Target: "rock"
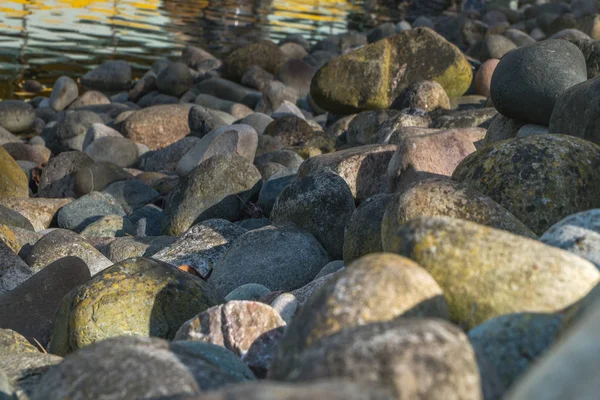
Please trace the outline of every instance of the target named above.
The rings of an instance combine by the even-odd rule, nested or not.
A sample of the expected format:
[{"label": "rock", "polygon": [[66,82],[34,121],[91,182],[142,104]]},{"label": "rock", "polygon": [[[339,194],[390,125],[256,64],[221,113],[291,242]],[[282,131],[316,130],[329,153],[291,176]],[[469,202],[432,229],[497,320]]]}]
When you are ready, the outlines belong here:
[{"label": "rock", "polygon": [[244,158],[236,154],[229,155],[216,155],[207,160],[194,169],[170,194],[166,202],[165,215],[163,220],[162,233],[170,235],[180,235],[196,223],[213,218],[221,218],[233,221],[237,220],[251,198],[258,193],[261,178],[258,170]]},{"label": "rock", "polygon": [[478,70],[475,77],[475,89],[476,93],[482,95],[486,97],[490,97],[490,91],[491,81],[494,71],[500,60],[493,58],[489,59],[482,64]]},{"label": "rock", "polygon": [[288,115],[273,121],[265,129],[264,134],[269,136],[278,138],[284,146],[293,146],[303,144],[309,141],[315,135],[313,129],[305,120],[293,115]]},{"label": "rock", "polygon": [[184,265],[188,266],[194,269],[202,278],[207,279],[210,275],[215,265],[223,255],[232,245],[234,241],[247,231],[226,220],[212,219],[200,223],[193,226],[182,235],[181,238],[171,245],[161,250],[152,256],[155,259],[168,263],[177,267]]},{"label": "rock", "polygon": [[256,89],[262,92],[265,88],[268,82],[277,79],[274,75],[257,65],[253,65],[246,70],[241,78],[241,83],[246,86]]},{"label": "rock", "polygon": [[12,354],[27,353],[25,352],[34,353],[39,353],[39,350],[27,340],[24,336],[17,332],[11,329],[7,328],[2,328],[0,331],[0,354],[2,357],[11,355]]},{"label": "rock", "polygon": [[507,29],[504,33],[504,35],[519,47],[530,45],[536,43],[536,40],[526,33],[516,29]]},{"label": "rock", "polygon": [[225,296],[234,289],[246,283],[254,283],[261,284],[273,290],[292,290],[307,284],[329,260],[327,253],[313,236],[307,232],[292,226],[270,226],[248,232],[238,238],[217,263],[208,281],[214,285],[220,295]]},{"label": "rock", "polygon": [[41,231],[48,228],[56,216],[59,209],[73,200],[71,199],[57,199],[35,198],[5,198],[0,200],[0,205],[8,208],[26,217],[33,227],[36,232]]},{"label": "rock", "polygon": [[307,96],[309,94],[311,81],[314,73],[312,66],[298,57],[298,59],[290,59],[284,64],[282,66],[277,76],[280,81],[285,85],[295,90],[298,96],[303,97]]},{"label": "rock", "polygon": [[111,100],[102,93],[98,91],[92,91],[88,91],[83,94],[70,104],[68,108],[72,110],[79,108],[84,107],[95,105],[102,105],[111,104]]},{"label": "rock", "polygon": [[296,173],[283,171],[281,173],[277,173],[265,180],[259,193],[258,205],[267,216],[270,215],[277,198],[286,187],[296,179]]},{"label": "rock", "polygon": [[163,93],[174,96],[179,97],[193,86],[193,78],[187,65],[181,62],[173,62],[169,64],[157,74],[156,84],[158,89]]},{"label": "rock", "polygon": [[529,122],[547,125],[558,97],[567,89],[587,79],[587,70],[584,57],[580,50],[574,45],[564,40],[547,40],[532,45],[516,49],[502,59],[497,66],[491,81],[491,98],[496,109],[502,114],[508,117]]},{"label": "rock", "polygon": [[299,95],[295,88],[289,87],[278,81],[271,81],[267,83],[263,92],[263,96],[256,107],[256,111],[268,114],[275,114],[275,111],[287,101],[292,104],[295,104]]},{"label": "rock", "polygon": [[571,215],[561,220],[548,229],[540,238],[540,241],[552,246],[566,250],[588,260],[600,268],[600,254],[597,247],[600,243],[600,232],[598,229],[597,219],[600,215],[600,210],[596,209],[592,209]]},{"label": "rock", "polygon": [[196,105],[191,108],[189,114],[189,126],[192,132],[192,134],[201,138],[215,129],[225,125],[229,125],[229,123],[223,119],[221,114],[219,114],[214,110]]},{"label": "rock", "polygon": [[3,205],[0,200],[0,224],[5,225],[12,228],[16,227],[32,231],[34,230],[34,228],[30,221],[24,216],[18,212],[13,210],[9,207]]},{"label": "rock", "polygon": [[249,115],[236,122],[239,124],[243,124],[252,126],[255,130],[259,136],[262,136],[265,131],[267,127],[274,119],[269,116],[262,113],[255,112],[255,113]]},{"label": "rock", "polygon": [[[48,343],[54,320],[54,316],[60,301],[69,291],[78,285],[83,283],[90,278],[90,273],[86,264],[80,259],[76,257],[65,257],[52,263],[9,292],[0,295],[0,325],[14,330],[33,342],[35,338],[43,347]],[[39,351],[24,339],[22,340],[34,351]],[[15,341],[15,344],[23,342]],[[8,346],[2,346],[3,350]]]},{"label": "rock", "polygon": [[600,76],[600,43],[597,41],[588,39],[584,40],[580,39],[572,39],[568,41],[570,41],[578,47],[584,55],[586,61],[587,69],[587,73],[588,79],[591,79]]},{"label": "rock", "polygon": [[224,347],[243,359],[244,356],[261,336],[269,334],[272,330],[282,329],[286,324],[275,309],[261,302],[233,300],[221,305],[210,308],[184,323],[175,335],[175,340],[190,340],[207,342]]},{"label": "rock", "polygon": [[57,111],[62,111],[74,101],[76,100],[79,95],[77,84],[74,80],[67,76],[62,76],[55,81],[49,100],[50,106],[51,108]]},{"label": "rock", "polygon": [[51,159],[43,170],[38,188],[38,197],[56,198],[75,197],[74,188],[74,173],[83,167],[92,165],[94,161],[87,154],[77,151],[64,152]]},{"label": "rock", "polygon": [[302,157],[295,152],[290,150],[276,150],[278,151],[269,152],[256,157],[255,161],[255,165],[259,166],[271,162],[280,164],[288,168],[297,169],[305,161]]},{"label": "rock", "polygon": [[298,302],[296,298],[293,294],[289,293],[283,293],[276,298],[271,304],[271,307],[278,312],[281,317],[285,322],[287,324],[291,323],[291,321],[296,312],[298,306]]},{"label": "rock", "polygon": [[48,349],[51,353],[63,355],[107,338],[124,335],[151,336],[172,339],[176,331],[184,322],[203,310],[219,303],[221,299],[216,294],[211,285],[203,281],[160,261],[140,257],[126,260],[118,263],[98,274],[63,298],[56,316],[54,328]]},{"label": "rock", "polygon": [[428,272],[412,261],[394,254],[374,253],[358,259],[323,285],[308,301],[297,314],[278,350],[280,358],[284,359],[287,366],[292,367],[303,352],[319,341],[342,330],[372,323],[392,320],[399,317],[409,317],[414,316],[423,317],[448,318],[448,309],[442,290]]},{"label": "rock", "polygon": [[[261,218],[251,218],[240,221],[237,222],[237,225],[247,230],[255,230],[267,226],[271,224],[269,219],[264,217],[259,217]],[[262,214],[263,209],[258,212]]]},{"label": "rock", "polygon": [[168,342],[154,338],[132,337],[120,337],[106,340],[71,354],[61,363],[44,376],[31,397],[31,400],[40,400],[50,398],[63,398],[82,399],[87,397],[96,398],[157,398],[163,395],[192,394],[200,392],[199,385],[189,368],[177,354],[170,350]]},{"label": "rock", "polygon": [[209,393],[196,397],[184,397],[177,400],[262,400],[266,398],[273,400],[311,400],[317,398],[326,398],[332,400],[390,400],[390,394],[384,389],[379,388],[372,385],[356,384],[346,381],[340,381],[330,380],[313,383],[279,383],[271,381],[261,381],[260,383],[244,384],[235,385],[222,390]]},{"label": "rock", "polygon": [[473,350],[465,334],[458,328],[443,320],[400,318],[389,322],[382,322],[346,329],[336,334],[323,339],[306,350],[295,365],[287,364],[291,360],[280,353],[273,362],[269,377],[273,379],[308,382],[326,378],[340,378],[367,384],[375,384],[380,388],[385,388],[394,394],[391,398],[437,398],[478,399],[482,398],[479,372]]},{"label": "rock", "polygon": [[83,151],[83,144],[86,138],[86,134],[90,127],[96,124],[102,124],[104,121],[97,113],[90,111],[80,109],[75,111],[66,111],[60,114],[56,126],[56,135],[59,143],[56,149],[59,150],[65,149]]},{"label": "rock", "polygon": [[65,257],[77,257],[84,261],[88,267],[91,275],[94,275],[112,265],[112,262],[102,255],[92,246],[78,235],[70,231],[62,229],[56,229],[44,235],[33,247],[25,260],[26,264],[36,273],[55,262]]},{"label": "rock", "polygon": [[503,207],[490,198],[465,185],[446,178],[434,178],[415,183],[408,187],[404,192],[396,194],[391,200],[387,207],[382,223],[382,235],[386,236],[393,233],[403,224],[415,218],[442,216],[466,220],[534,239],[538,239],[536,235],[512,214]]},{"label": "rock", "polygon": [[[112,196],[125,212],[130,213],[150,203],[159,197],[159,193],[143,182],[139,180],[125,180],[114,182],[104,188],[103,193]],[[115,214],[121,215],[119,212]]]},{"label": "rock", "polygon": [[596,166],[600,164],[600,151],[595,144],[574,137],[561,135],[536,135],[520,139],[500,142],[482,149],[466,159],[456,168],[453,178],[492,198],[513,214],[535,233],[540,235],[552,225],[568,215],[587,209],[600,207],[596,202],[594,192],[600,190],[595,183],[600,177],[596,177]]},{"label": "rock", "polygon": [[19,229],[15,227],[10,228],[5,225],[0,225],[0,240],[4,242],[10,250],[17,254],[19,253],[22,246],[15,235],[14,230]]},{"label": "rock", "polygon": [[96,163],[83,167],[74,173],[73,183],[73,190],[76,196],[83,196],[95,191],[101,191],[111,183],[124,180],[132,179],[132,175],[123,169],[112,163],[108,162],[96,162]]},{"label": "rock", "polygon": [[120,262],[129,258],[138,257],[152,257],[158,252],[167,247],[168,247],[178,240],[178,238],[169,236],[139,237],[133,237],[121,237],[111,241],[103,252],[108,259],[115,263]]},{"label": "rock", "polygon": [[14,134],[28,131],[34,124],[36,116],[35,109],[29,104],[20,100],[2,100],[0,103],[0,127],[1,127]]},{"label": "rock", "polygon": [[382,24],[371,30],[367,36],[368,43],[373,43],[377,41],[392,35],[396,33],[396,26],[392,23],[388,22]]},{"label": "rock", "polygon": [[194,100],[194,104],[211,109],[216,110],[227,113],[233,116],[236,120],[244,117],[253,113],[252,109],[243,104],[233,102],[226,100],[220,99],[216,97],[210,95],[204,94],[198,94]]},{"label": "rock", "polygon": [[12,133],[0,126],[0,144],[13,143],[20,143],[21,140],[16,136],[12,134]]},{"label": "rock", "polygon": [[443,87],[438,82],[432,81],[418,81],[407,87],[394,101],[390,107],[396,109],[401,110],[407,108],[418,108],[427,111],[432,111],[440,108],[443,109],[450,109],[450,101]]},{"label": "rock", "polygon": [[[272,119],[278,119],[288,115],[294,115],[306,121],[315,129],[315,125],[311,124],[311,120],[307,120],[301,109],[294,102],[287,100],[283,100],[279,106],[275,109],[271,115]],[[317,130],[322,130],[322,128],[319,124]]]},{"label": "rock", "polygon": [[135,235],[136,231],[134,226],[127,217],[116,215],[106,215],[86,227],[81,233],[81,237],[88,239],[97,238],[105,238],[120,237],[128,235]]},{"label": "rock", "polygon": [[120,60],[109,60],[92,70],[86,73],[81,79],[81,84],[86,88],[103,92],[116,92],[122,90],[129,90],[132,78],[132,70],[131,66],[128,62]]},{"label": "rock", "polygon": [[302,178],[305,176],[318,174],[326,170],[330,170],[342,177],[350,189],[356,201],[361,202],[378,193],[387,192],[387,170],[389,162],[397,147],[393,145],[367,145],[342,150],[309,158],[301,164],[298,170],[298,177]]},{"label": "rock", "polygon": [[344,270],[344,262],[341,260],[337,260],[329,263],[325,265],[315,277],[314,280],[316,280],[325,276]]},{"label": "rock", "polygon": [[598,96],[596,92],[600,86],[600,76],[573,86],[563,92],[558,98],[550,119],[549,128],[549,133],[558,133],[570,135],[578,137],[600,144],[600,136],[595,126],[597,118],[595,117],[596,107],[594,102]]},{"label": "rock", "polygon": [[469,51],[469,55],[473,56],[483,62],[492,59],[500,59],[509,52],[518,46],[508,38],[498,34],[489,34],[482,41],[478,43]]},{"label": "rock", "polygon": [[249,67],[256,65],[273,74],[277,74],[282,62],[283,54],[277,45],[270,41],[266,40],[256,43],[250,44],[232,52],[223,60],[223,68],[226,76],[230,79],[239,81]]},{"label": "rock", "polygon": [[0,240],[0,260],[2,260],[0,267],[0,294],[7,293],[24,282],[34,274],[31,268],[20,259],[4,240]]},{"label": "rock", "polygon": [[151,172],[166,171],[175,171],[177,165],[180,160],[200,139],[196,137],[187,136],[164,148],[146,153],[138,158],[137,167],[145,171]]},{"label": "rock", "polygon": [[188,120],[188,115],[193,105],[187,104],[168,104],[154,106],[136,111],[124,121],[121,130],[124,136],[137,143],[145,144],[150,150],[156,150],[169,145],[181,139],[190,133],[191,129]]},{"label": "rock", "polygon": [[271,292],[271,290],[264,286],[259,284],[249,283],[240,286],[229,293],[225,298],[226,301],[240,300],[253,301],[258,301]]},{"label": "rock", "polygon": [[125,212],[114,197],[109,194],[98,192],[91,192],[91,193],[69,203],[64,206],[59,210],[57,219],[58,225],[62,228],[81,232],[87,226],[104,216],[112,214],[116,215],[125,216]]},{"label": "rock", "polygon": [[210,78],[199,83],[195,88],[201,93],[205,93],[222,99],[244,104],[253,109],[256,107],[261,97],[261,93],[228,80],[220,78]]},{"label": "rock", "polygon": [[508,139],[515,138],[520,128],[528,123],[503,116],[502,114],[498,114],[492,118],[491,122],[487,130],[484,140],[484,144],[486,145]]},{"label": "rock", "polygon": [[61,362],[62,358],[51,354],[27,352],[8,355],[0,358],[0,368],[6,375],[10,383],[15,389],[14,398],[25,399],[30,399],[33,391],[35,390],[43,376],[55,365]]},{"label": "rock", "polygon": [[[467,91],[472,79],[472,71],[466,59],[460,50],[429,28],[418,28],[391,36],[346,55],[335,58],[317,72],[311,84],[311,96],[319,106],[329,111],[341,114],[349,114],[368,109],[387,108],[398,95],[410,84],[423,80],[433,80],[441,84],[449,97],[458,97]],[[433,62],[430,57],[431,53],[440,55]]]},{"label": "rock", "polygon": [[437,117],[431,123],[430,128],[445,129],[467,128],[482,127],[487,127],[491,122],[492,118],[498,114],[494,108],[486,107],[487,108],[476,109],[456,110],[452,110]]},{"label": "rock", "polygon": [[468,336],[475,351],[479,358],[483,359],[493,366],[503,388],[508,389],[550,346],[554,342],[554,338],[562,319],[562,315],[527,313],[517,313],[497,317],[487,321],[469,331]]},{"label": "rock", "polygon": [[458,165],[470,154],[477,151],[468,135],[463,134],[460,130],[447,130],[427,135],[401,138],[396,150],[390,161],[387,172],[389,191],[393,193],[405,190],[411,183],[434,177],[450,176]]},{"label": "rock", "polygon": [[400,128],[406,126],[417,126],[428,127],[432,120],[426,115],[412,115],[394,110],[376,110],[374,111],[366,111],[360,113],[349,123],[346,134],[348,144],[355,146],[376,143],[384,144],[388,142],[393,133]]},{"label": "rock", "polygon": [[[557,312],[572,304],[584,296],[600,277],[598,270],[589,262],[565,251],[553,248],[534,240],[477,224],[473,222],[445,217],[417,217],[391,231],[382,233],[383,250],[408,256],[432,274],[443,290],[448,302],[451,320],[469,328],[477,325],[493,317],[515,312]],[[517,292],[527,294],[523,296],[514,296]]]},{"label": "rock", "polygon": [[384,214],[387,205],[391,199],[391,195],[387,194],[378,194],[361,203],[353,214],[345,228],[344,236],[343,259],[345,263],[349,263],[365,255],[372,253],[382,252],[383,250],[381,239],[381,227]]},{"label": "rock", "polygon": [[271,213],[271,219],[274,224],[293,223],[310,232],[329,253],[335,259],[342,259],[344,236],[344,229],[355,209],[353,196],[348,186],[340,176],[328,171],[324,171],[316,175],[300,178],[288,185],[277,198]]},{"label": "rock", "polygon": [[89,145],[84,151],[96,162],[108,162],[124,168],[133,166],[138,158],[139,151],[135,143],[128,139],[120,137],[104,137],[96,140]]},{"label": "rock", "polygon": [[50,150],[43,146],[37,145],[32,145],[21,143],[8,143],[1,146],[16,160],[19,161],[29,161],[34,163],[38,165],[47,163],[51,155]]},{"label": "rock", "polygon": [[600,326],[600,315],[597,301],[593,308],[585,314],[583,318],[554,346],[511,388],[505,398],[510,400],[529,399],[545,399],[556,400],[566,398],[592,398],[598,390],[598,382],[594,373],[590,373],[599,353],[598,342],[593,338]]},{"label": "rock", "polygon": [[0,145],[0,198],[23,197],[29,197],[29,183],[27,177],[20,167],[8,152]]},{"label": "rock", "polygon": [[205,61],[209,61],[216,60],[214,56],[207,51],[201,48],[195,47],[190,45],[186,45],[182,52],[181,57],[181,61],[190,67],[197,70],[202,67]]},{"label": "rock", "polygon": [[188,151],[181,159],[177,165],[177,173],[181,176],[187,176],[190,172],[204,161],[216,155],[227,155],[235,153],[245,158],[252,164],[254,160],[258,143],[258,135],[252,126],[238,124],[223,126],[215,129],[205,136]]}]

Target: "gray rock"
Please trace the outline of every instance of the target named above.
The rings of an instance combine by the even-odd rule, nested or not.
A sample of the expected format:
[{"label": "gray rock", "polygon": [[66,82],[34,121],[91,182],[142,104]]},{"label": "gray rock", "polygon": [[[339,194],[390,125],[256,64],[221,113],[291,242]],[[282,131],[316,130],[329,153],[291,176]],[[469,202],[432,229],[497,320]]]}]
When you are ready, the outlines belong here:
[{"label": "gray rock", "polygon": [[199,138],[191,136],[187,136],[163,148],[146,153],[139,158],[136,166],[141,170],[153,172],[164,171],[175,171],[177,165],[180,160],[193,146],[199,142]]},{"label": "gray rock", "polygon": [[326,378],[341,378],[363,383],[371,383],[387,388],[395,394],[394,398],[437,398],[478,399],[482,398],[479,372],[473,350],[465,334],[457,327],[445,321],[434,319],[422,319],[400,318],[389,322],[377,323],[347,329],[321,340],[302,353],[299,362],[293,365],[287,364],[286,355],[279,353],[273,362],[268,377],[278,380],[303,381],[303,382]]},{"label": "gray rock", "polygon": [[163,210],[155,205],[149,204],[135,210],[129,215],[131,222],[136,226],[141,219],[145,219],[146,223],[145,222],[146,228],[144,234],[147,236],[160,236],[160,230],[163,217]]},{"label": "gray rock", "polygon": [[218,261],[209,280],[221,295],[225,296],[234,289],[246,283],[255,283],[263,285],[274,290],[292,290],[307,284],[329,260],[327,253],[313,236],[307,232],[291,226],[268,226],[263,228],[247,232],[236,240],[231,247]]},{"label": "gray rock", "polygon": [[178,238],[170,236],[164,236],[142,237],[136,236],[138,237],[127,237],[117,238],[109,243],[103,251],[103,254],[110,260],[115,263],[117,263],[133,257],[151,257],[158,252],[174,243]]},{"label": "gray rock", "polygon": [[252,109],[247,106],[243,104],[221,99],[210,95],[204,94],[200,94],[194,98],[194,104],[211,109],[216,110],[227,113],[231,115],[236,119],[242,118],[253,113]]},{"label": "gray rock", "polygon": [[233,221],[239,219],[249,200],[258,194],[260,188],[261,176],[257,169],[244,158],[234,153],[230,155],[215,155],[194,169],[171,192],[166,202],[165,215],[163,222],[162,233],[172,235],[180,235],[196,223],[213,218],[221,218]]},{"label": "gray rock", "polygon": [[132,78],[132,70],[131,66],[128,62],[120,60],[111,60],[103,63],[103,64],[88,72],[80,79],[83,86],[89,89],[98,90],[102,92],[115,92],[123,90],[129,90]]},{"label": "gray rock", "polygon": [[20,143],[21,141],[18,137],[14,135],[10,132],[1,126],[0,127],[0,145],[2,145],[8,143]]},{"label": "gray rock", "polygon": [[344,261],[340,260],[336,260],[329,263],[324,266],[315,277],[314,280],[315,280],[319,279],[323,277],[339,271],[344,270]]},{"label": "gray rock", "polygon": [[519,130],[523,126],[528,124],[525,122],[506,117],[502,114],[498,114],[492,118],[491,122],[487,130],[484,140],[484,144],[486,145],[508,139],[515,138]]},{"label": "gray rock", "polygon": [[81,237],[88,239],[122,237],[128,235],[135,235],[136,231],[134,226],[127,217],[116,215],[106,215],[86,227],[81,233]]},{"label": "gray rock", "polygon": [[126,180],[112,183],[104,188],[103,193],[108,194],[114,198],[118,204],[120,204],[127,213],[129,213],[150,203],[156,199],[160,194],[155,190],[140,180]]},{"label": "gray rock", "polygon": [[2,260],[0,271],[0,293],[4,293],[8,292],[24,282],[34,274],[34,271],[26,264],[13,252],[3,240],[0,240],[0,260]]},{"label": "gray rock", "polygon": [[114,129],[103,124],[95,124],[97,123],[91,125],[85,133],[85,137],[83,143],[83,151],[96,140],[105,137],[123,137],[120,132],[119,132]]},{"label": "gray rock", "polygon": [[600,269],[600,209],[593,209],[573,214],[561,220],[552,226],[540,237],[540,241],[555,247],[562,248],[580,256],[590,261]]},{"label": "gray rock", "polygon": [[35,391],[44,375],[51,370],[53,366],[61,362],[62,358],[51,354],[37,353],[29,353],[12,354],[0,358],[0,370],[4,371],[10,383],[14,386],[16,398],[21,399],[29,399],[33,392]]},{"label": "gray rock", "polygon": [[226,301],[239,300],[254,301],[258,301],[271,292],[272,291],[263,285],[252,283],[248,283],[240,286],[229,293],[225,298]]},{"label": "gray rock", "polygon": [[[84,93],[69,105],[68,109],[73,110],[84,107],[100,105],[104,105],[111,104],[111,100],[106,96],[102,93],[98,91],[91,90]],[[121,92],[126,96],[127,96],[127,92]],[[125,97],[123,102],[127,100],[127,97]],[[119,101],[114,101],[115,104]]]},{"label": "gray rock", "polygon": [[295,290],[291,292],[296,298],[298,302],[299,307],[303,307],[310,299],[315,292],[336,276],[335,274],[329,274],[322,277],[313,280],[309,283],[302,287]]},{"label": "gray rock", "polygon": [[353,213],[355,208],[353,196],[346,182],[339,175],[325,171],[317,175],[303,177],[298,179],[286,187],[277,198],[271,213],[271,220],[275,223],[294,223],[314,235],[324,248],[336,259],[341,259],[343,254],[344,230]]},{"label": "gray rock", "polygon": [[302,157],[295,152],[290,150],[279,150],[267,153],[266,153],[256,157],[255,161],[255,165],[260,165],[265,164],[271,162],[280,164],[288,168],[295,169],[299,168],[304,161]]},{"label": "gray rock", "polygon": [[25,261],[33,271],[39,271],[57,260],[70,256],[77,257],[84,261],[88,267],[92,276],[112,265],[111,261],[105,257],[92,246],[78,235],[70,231],[62,229],[55,229],[45,235],[35,244],[26,258]]},{"label": "gray rock", "polygon": [[191,108],[188,116],[190,129],[195,136],[202,137],[215,129],[228,124],[220,115],[213,110],[197,105]]},{"label": "gray rock", "polygon": [[201,163],[209,158],[219,154],[223,155],[227,155],[235,153],[245,158],[252,164],[254,160],[258,143],[258,136],[255,129],[248,125],[235,124],[237,125],[226,125],[215,129],[205,136],[188,151],[181,159],[177,165],[177,173],[181,176],[186,176]]},{"label": "gray rock", "polygon": [[273,112],[270,116],[274,119],[279,119],[289,115],[293,115],[304,120],[306,120],[305,116],[298,106],[290,101],[284,100]]},{"label": "gray rock", "polygon": [[[254,230],[262,228],[266,226],[270,225],[270,220],[267,218],[262,217],[264,218],[251,218],[240,221],[237,224],[241,227],[247,230]],[[260,209],[260,213],[264,213],[264,210]]]},{"label": "gray rock", "polygon": [[479,109],[450,110],[435,118],[430,125],[430,128],[444,129],[471,128],[480,127],[484,128],[488,127],[494,117],[498,114],[497,110],[491,107],[487,107]]},{"label": "gray rock", "polygon": [[49,100],[50,105],[53,109],[57,111],[61,111],[71,104],[72,102],[76,100],[79,95],[79,92],[77,84],[74,80],[66,76],[62,76],[55,81]]},{"label": "gray rock", "polygon": [[157,74],[156,84],[158,89],[163,93],[174,96],[179,97],[193,86],[193,78],[187,65],[181,62],[174,62],[169,64]]},{"label": "gray rock", "polygon": [[182,235],[181,238],[171,245],[163,249],[152,256],[155,259],[166,262],[178,267],[184,265],[191,267],[197,271],[199,275],[205,279],[210,275],[215,265],[223,255],[232,245],[234,241],[246,232],[246,230],[226,220],[212,219],[200,223],[193,226]]},{"label": "gray rock", "polygon": [[106,193],[96,192],[92,192],[66,205],[59,210],[57,220],[59,227],[75,231],[80,232],[87,226],[104,216],[112,214],[125,216],[126,214],[122,207],[112,195]]},{"label": "gray rock", "polygon": [[483,62],[490,59],[500,59],[507,53],[517,47],[510,39],[504,36],[496,34],[486,35],[484,40],[475,46],[469,53],[473,56],[479,59],[479,61]]},{"label": "gray rock", "polygon": [[[507,389],[534,364],[537,359],[551,347],[562,319],[562,315],[527,313],[506,314],[487,321],[469,331],[468,336],[480,363],[487,363],[493,367],[503,388]],[[485,365],[480,365],[480,370],[485,371]]]},{"label": "gray rock", "polygon": [[491,82],[491,98],[495,107],[499,112],[508,117],[529,122],[545,125],[549,123],[551,114],[557,100],[562,93],[569,88],[587,79],[587,69],[584,56],[576,46],[564,40],[556,40],[552,39],[516,49],[505,56],[496,67]]},{"label": "gray rock", "polygon": [[252,126],[254,128],[258,135],[263,135],[266,128],[274,119],[269,116],[262,113],[255,112],[247,116],[236,122],[238,124],[244,124]]},{"label": "gray rock", "polygon": [[0,127],[1,127],[14,134],[27,131],[33,126],[36,116],[35,109],[29,104],[20,100],[2,100],[0,103]]},{"label": "gray rock", "polygon": [[108,162],[124,168],[133,166],[138,158],[139,151],[135,143],[123,137],[102,137],[91,143],[84,151],[96,162]]},{"label": "gray rock", "polygon": [[[384,38],[392,35],[396,33],[397,31],[396,25],[392,23],[388,22],[382,24],[378,26],[372,30],[367,34],[367,39],[368,43],[373,43]],[[406,23],[406,21],[402,21],[397,24],[403,23],[402,22]]]},{"label": "gray rock", "polygon": [[211,95],[223,99],[244,104],[253,109],[255,108],[262,96],[260,92],[251,89],[228,80],[220,78],[210,78],[199,83],[196,87],[199,92]]},{"label": "gray rock", "polygon": [[75,111],[66,111],[62,114],[60,114],[56,127],[56,136],[59,142],[58,147],[53,149],[54,150],[68,149],[82,151],[84,142],[85,142],[87,130],[94,124],[103,124],[104,122],[102,118],[97,114],[91,111],[81,110]]},{"label": "gray rock", "polygon": [[132,175],[122,168],[119,167],[114,164],[106,162],[97,162],[83,167],[76,171],[73,176],[73,191],[76,196],[82,196],[90,193],[94,191],[98,192],[103,190],[107,186],[112,183],[118,181],[132,179]]},{"label": "gray rock", "polygon": [[241,79],[241,83],[246,86],[262,91],[264,90],[268,82],[275,80],[276,78],[274,75],[257,65],[253,65],[246,70],[243,75]]},{"label": "gray rock", "polygon": [[271,307],[277,311],[280,315],[282,319],[287,323],[285,324],[290,324],[292,319],[294,316],[298,307],[298,302],[296,298],[293,294],[289,293],[283,293],[276,298],[271,304]]},{"label": "gray rock", "polygon": [[205,61],[209,61],[216,60],[214,56],[207,51],[203,49],[189,45],[187,45],[182,51],[181,57],[181,61],[186,64],[191,68],[198,69],[202,67]]},{"label": "gray rock", "polygon": [[522,31],[515,29],[507,29],[504,33],[504,35],[519,47],[521,47],[536,43],[536,40],[534,39],[526,33]]},{"label": "gray rock", "polygon": [[24,216],[18,212],[11,209],[3,205],[0,205],[0,224],[5,225],[11,228],[16,227],[32,231],[34,231],[34,228],[31,222]]},{"label": "gray rock", "polygon": [[259,194],[258,205],[265,214],[265,215],[269,216],[277,198],[286,187],[296,179],[296,174],[282,171],[282,173],[278,173],[272,176],[265,181],[262,186]]},{"label": "gray rock", "polygon": [[519,129],[517,133],[516,138],[521,138],[533,135],[537,135],[548,134],[549,130],[547,126],[540,125],[534,124],[528,124],[524,125],[520,128]]}]

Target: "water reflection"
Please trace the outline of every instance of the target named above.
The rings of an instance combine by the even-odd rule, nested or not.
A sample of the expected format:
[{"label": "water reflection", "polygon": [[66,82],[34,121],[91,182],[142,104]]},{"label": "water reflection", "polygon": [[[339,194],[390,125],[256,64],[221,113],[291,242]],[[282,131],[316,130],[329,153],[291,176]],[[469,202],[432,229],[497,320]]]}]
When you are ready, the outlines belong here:
[{"label": "water reflection", "polygon": [[309,40],[317,40],[327,35],[341,32],[351,28],[360,28],[394,17],[388,9],[377,4],[366,3],[361,0],[126,0],[2,0],[0,10],[0,99],[18,95],[18,81],[34,78],[50,85],[60,75],[78,76],[105,60],[114,58],[125,59],[132,63],[138,74],[157,58],[176,56],[187,42],[218,53],[226,51],[240,36],[251,35],[277,40],[289,33],[301,33]]}]

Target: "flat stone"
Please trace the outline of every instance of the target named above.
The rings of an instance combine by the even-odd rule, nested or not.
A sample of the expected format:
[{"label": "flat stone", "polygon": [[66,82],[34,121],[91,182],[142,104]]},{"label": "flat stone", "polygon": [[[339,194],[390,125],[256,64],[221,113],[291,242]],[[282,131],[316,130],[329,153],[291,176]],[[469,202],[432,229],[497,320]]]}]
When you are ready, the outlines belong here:
[{"label": "flat stone", "polygon": [[106,215],[86,227],[81,233],[81,237],[88,239],[99,238],[105,238],[120,237],[128,235],[135,235],[136,231],[134,226],[127,217],[116,215]]},{"label": "flat stone", "polygon": [[23,353],[25,352],[38,353],[41,351],[28,341],[24,336],[17,332],[9,328],[2,328],[0,331],[0,356],[7,356],[13,354]]},{"label": "flat stone", "polygon": [[163,93],[174,96],[179,97],[192,87],[193,83],[193,78],[188,66],[181,62],[173,62],[169,64],[157,74],[156,83],[158,89]]}]

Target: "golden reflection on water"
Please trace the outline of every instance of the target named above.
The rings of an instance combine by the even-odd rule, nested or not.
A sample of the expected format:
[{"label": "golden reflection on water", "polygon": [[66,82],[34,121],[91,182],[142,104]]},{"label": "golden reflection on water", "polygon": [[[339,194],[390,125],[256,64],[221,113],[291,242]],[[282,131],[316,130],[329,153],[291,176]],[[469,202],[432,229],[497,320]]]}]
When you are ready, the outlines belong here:
[{"label": "golden reflection on water", "polygon": [[[130,61],[138,74],[158,58],[176,56],[187,42],[217,53],[223,52],[242,35],[253,34],[278,40],[289,33],[301,33],[312,42],[327,35],[342,32],[348,29],[349,20],[355,16],[372,18],[374,12],[365,10],[364,0],[0,0],[0,98],[14,96],[21,80],[34,78],[50,85],[60,75],[78,76],[107,59],[124,59]],[[390,17],[388,12],[378,12],[375,19],[380,22]]]}]

